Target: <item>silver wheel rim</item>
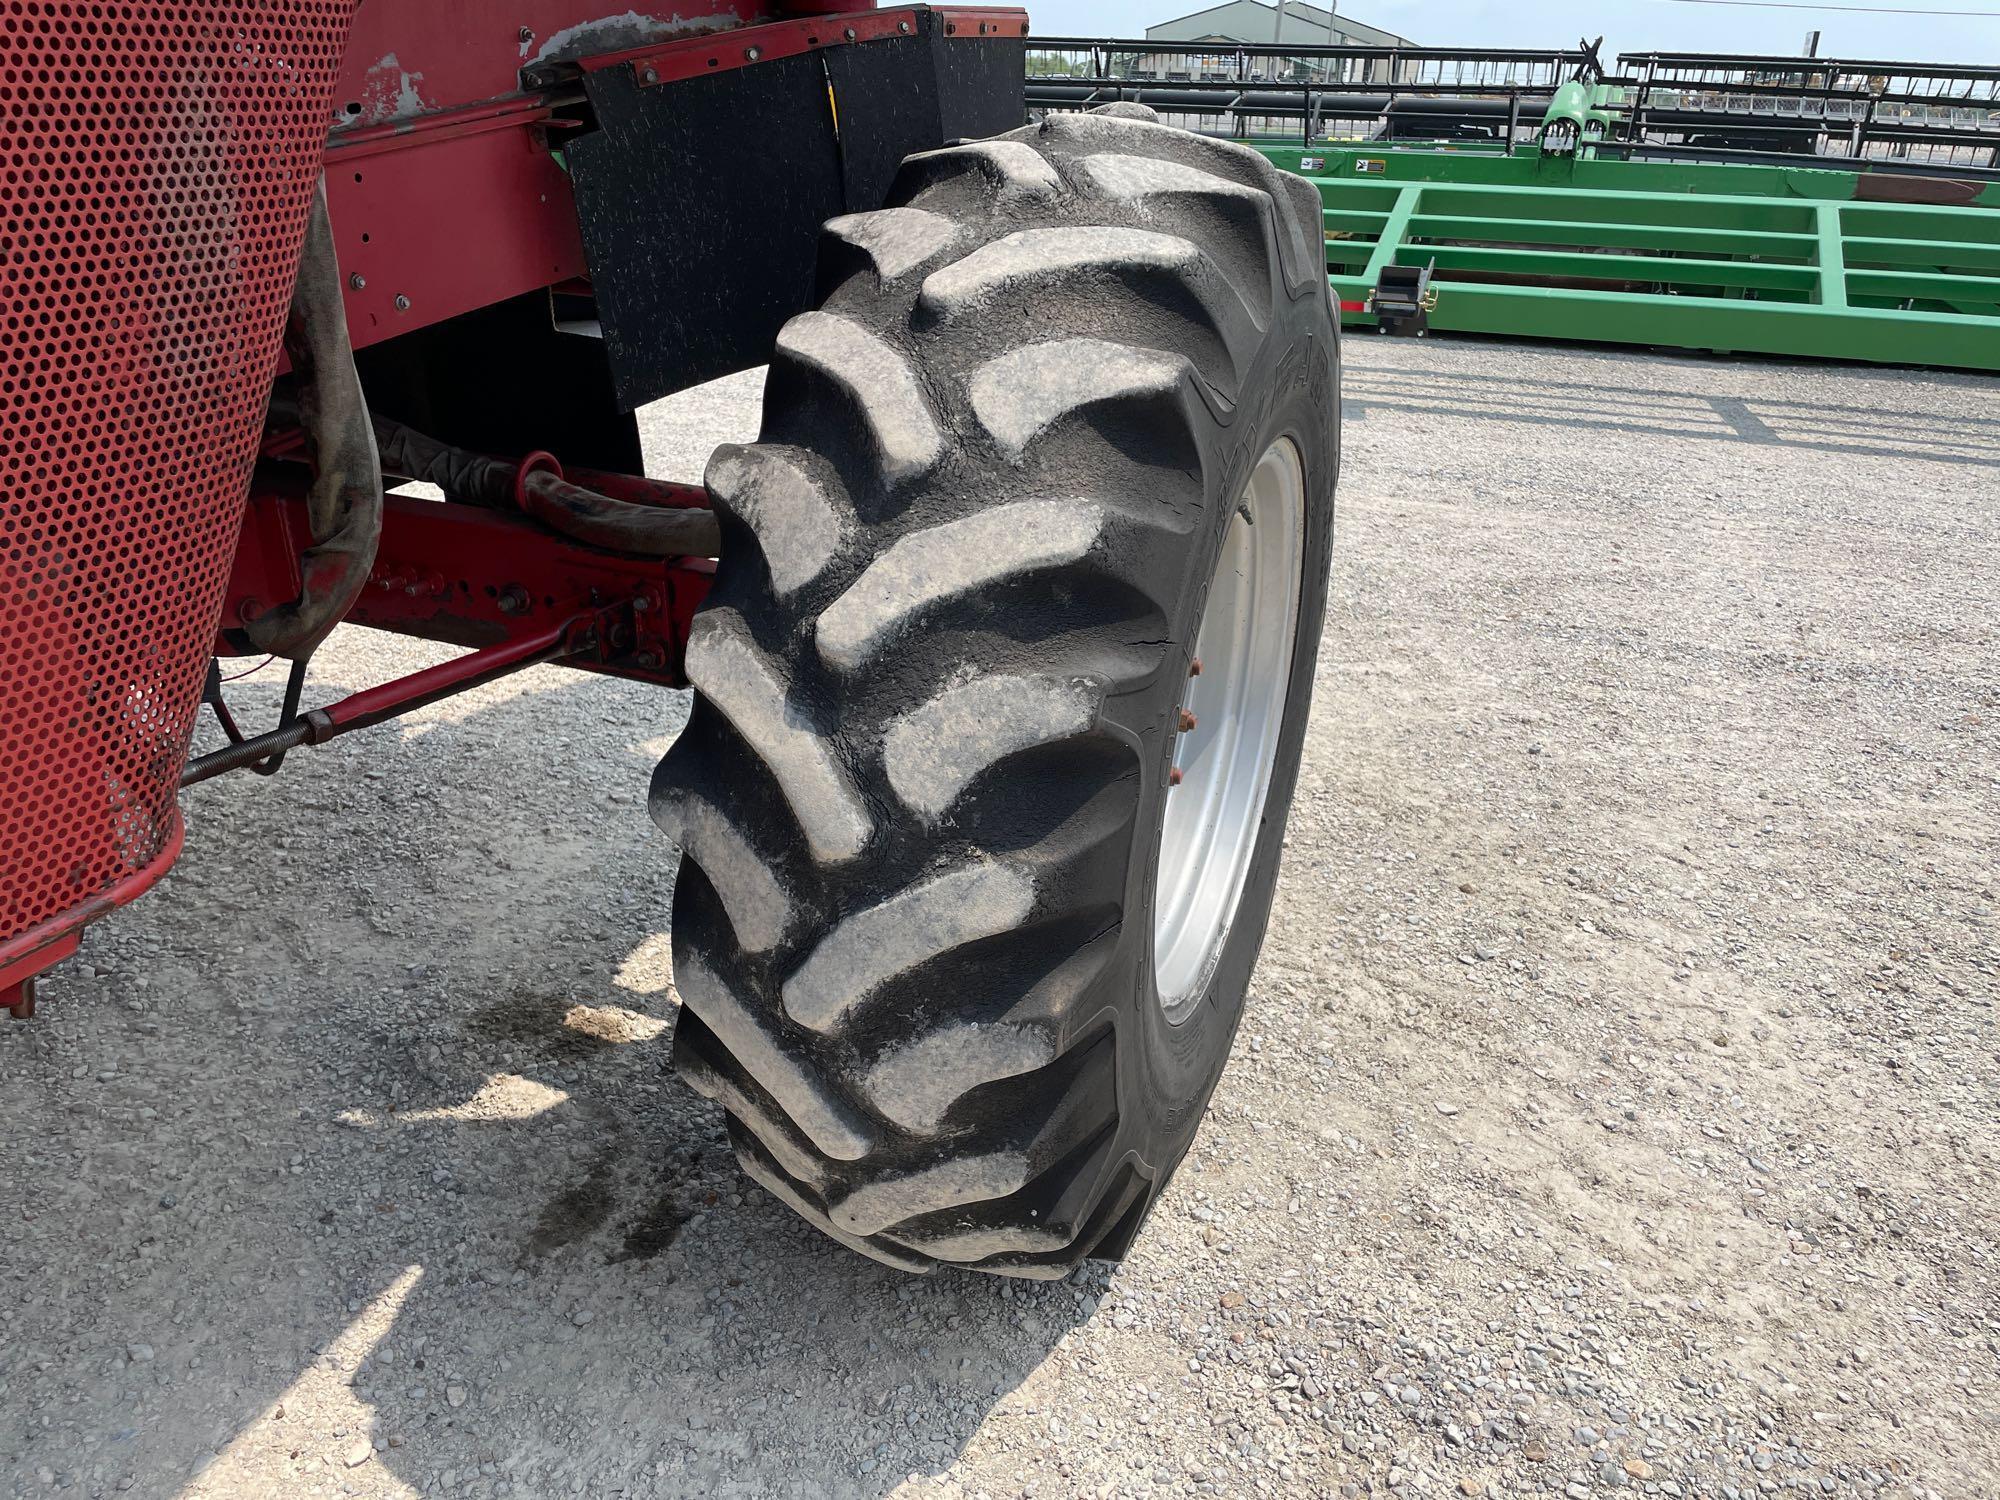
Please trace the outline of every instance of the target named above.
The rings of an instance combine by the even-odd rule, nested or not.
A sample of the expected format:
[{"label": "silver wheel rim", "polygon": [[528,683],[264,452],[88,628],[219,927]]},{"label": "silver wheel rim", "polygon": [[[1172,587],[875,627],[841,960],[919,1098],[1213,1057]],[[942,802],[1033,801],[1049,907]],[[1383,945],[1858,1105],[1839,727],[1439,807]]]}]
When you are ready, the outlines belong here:
[{"label": "silver wheel rim", "polygon": [[1263,822],[1289,695],[1302,587],[1305,487],[1301,455],[1289,439],[1278,439],[1261,458],[1239,498],[1207,596],[1195,652],[1202,669],[1189,679],[1181,710],[1195,725],[1178,733],[1172,765],[1179,784],[1169,786],[1159,852],[1154,907],[1154,954],[1157,992],[1171,1019],[1180,1020],[1205,992],[1236,918]]}]

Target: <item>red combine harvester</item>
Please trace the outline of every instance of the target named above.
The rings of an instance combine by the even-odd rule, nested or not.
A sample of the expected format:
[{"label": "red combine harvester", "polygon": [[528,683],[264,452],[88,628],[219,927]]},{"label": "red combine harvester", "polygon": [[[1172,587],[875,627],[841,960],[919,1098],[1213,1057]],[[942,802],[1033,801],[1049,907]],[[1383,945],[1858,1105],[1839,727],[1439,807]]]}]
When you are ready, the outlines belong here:
[{"label": "red combine harvester", "polygon": [[[891,1264],[1049,1276],[1124,1248],[1185,1150],[1228,1054],[1272,901],[1324,612],[1338,443],[1338,351],[1314,190],[1246,149],[1164,127],[1135,105],[1021,127],[1024,14],[1011,9],[734,9],[721,0],[291,0],[12,0],[0,9],[5,337],[0,497],[0,1006],[32,1017],[35,977],[76,950],[82,928],[157,882],[182,848],[180,790],[231,771],[276,772],[291,753],[541,662],[698,691],[691,723],[654,778],[651,812],[684,854],[673,910],[680,1071],[723,1108],[746,1172],[835,1238]],[[701,489],[643,479],[635,408],[715,375],[771,363],[761,441],[717,451]],[[307,708],[306,663],[342,622],[468,647],[444,666]],[[218,660],[270,654],[293,664],[281,722],[246,734],[227,707]],[[189,759],[205,704],[229,743]]]}]

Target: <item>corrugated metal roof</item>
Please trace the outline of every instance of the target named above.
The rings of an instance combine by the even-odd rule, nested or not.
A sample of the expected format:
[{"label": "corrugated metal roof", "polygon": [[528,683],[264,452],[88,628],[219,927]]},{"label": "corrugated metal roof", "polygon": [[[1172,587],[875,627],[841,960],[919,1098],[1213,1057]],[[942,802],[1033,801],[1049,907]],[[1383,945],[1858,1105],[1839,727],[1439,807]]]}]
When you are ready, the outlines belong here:
[{"label": "corrugated metal roof", "polygon": [[[1272,43],[1276,7],[1264,0],[1227,0],[1223,3],[1146,28],[1147,40],[1174,41],[1227,41],[1249,43]],[[1409,39],[1300,0],[1284,0],[1283,22],[1276,41],[1299,45],[1327,45],[1332,24],[1332,42],[1372,46],[1414,45]]]}]

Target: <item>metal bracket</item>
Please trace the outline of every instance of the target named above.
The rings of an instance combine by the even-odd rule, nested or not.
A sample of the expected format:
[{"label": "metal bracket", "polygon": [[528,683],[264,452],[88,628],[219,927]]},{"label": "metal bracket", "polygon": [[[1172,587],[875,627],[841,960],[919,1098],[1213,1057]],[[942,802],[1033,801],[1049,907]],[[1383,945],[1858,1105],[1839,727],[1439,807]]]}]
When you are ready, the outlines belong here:
[{"label": "metal bracket", "polygon": [[0,1009],[4,1009],[15,1021],[27,1021],[33,1019],[36,1013],[36,994],[38,975],[30,975],[8,988],[0,991]]},{"label": "metal bracket", "polygon": [[1369,308],[1377,317],[1382,331],[1393,336],[1419,337],[1428,331],[1430,314],[1438,307],[1439,293],[1433,282],[1436,263],[1434,259],[1422,267],[1390,264],[1382,269],[1378,283],[1369,296]]}]

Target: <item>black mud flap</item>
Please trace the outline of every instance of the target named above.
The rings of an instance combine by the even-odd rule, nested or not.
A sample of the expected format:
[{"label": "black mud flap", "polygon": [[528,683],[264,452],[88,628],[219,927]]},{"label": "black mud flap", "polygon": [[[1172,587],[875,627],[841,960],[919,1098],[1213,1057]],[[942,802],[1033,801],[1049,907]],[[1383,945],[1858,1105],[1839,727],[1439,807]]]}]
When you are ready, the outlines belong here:
[{"label": "black mud flap", "polygon": [[617,398],[626,411],[663,395],[765,361],[782,323],[813,304],[818,227],[829,217],[880,207],[902,157],[952,140],[1000,133],[1024,123],[1023,44],[1019,39],[949,36],[936,12],[915,11],[912,35],[828,48],[668,84],[646,86],[634,68],[612,67],[584,75],[598,128],[565,148]]}]

